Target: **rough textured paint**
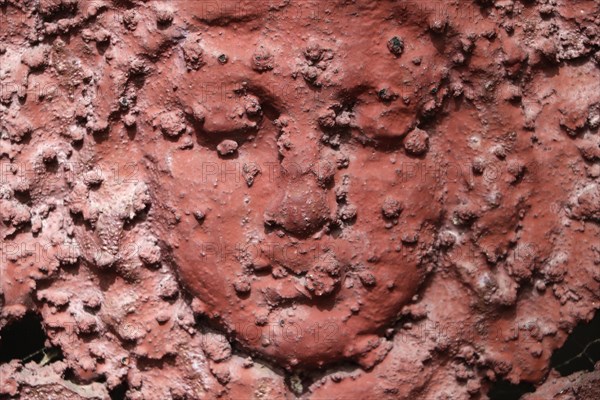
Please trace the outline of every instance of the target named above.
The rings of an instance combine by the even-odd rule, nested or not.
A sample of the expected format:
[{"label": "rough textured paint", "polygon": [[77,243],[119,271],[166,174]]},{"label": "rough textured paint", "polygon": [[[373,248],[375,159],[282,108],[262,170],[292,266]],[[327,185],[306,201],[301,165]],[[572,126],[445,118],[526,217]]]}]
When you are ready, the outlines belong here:
[{"label": "rough textured paint", "polygon": [[0,0],[0,335],[27,315],[38,314],[47,337],[43,357],[0,363],[0,397],[28,399],[313,399],[485,399],[494,381],[527,382],[541,387],[523,398],[548,399],[569,392],[594,397],[598,372],[559,378],[550,369],[550,357],[579,322],[591,320],[600,303],[600,4],[597,0],[361,1],[270,0],[266,1]]}]

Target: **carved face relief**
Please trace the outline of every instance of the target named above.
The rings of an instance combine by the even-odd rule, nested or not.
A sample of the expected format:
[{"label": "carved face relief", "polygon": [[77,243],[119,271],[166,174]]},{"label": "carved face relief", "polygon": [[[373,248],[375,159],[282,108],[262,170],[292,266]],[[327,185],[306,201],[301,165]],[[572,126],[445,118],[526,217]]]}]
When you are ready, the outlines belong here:
[{"label": "carved face relief", "polygon": [[[368,353],[378,345],[379,336],[395,321],[401,309],[416,294],[427,273],[442,207],[437,199],[441,184],[433,175],[425,179],[413,172],[414,163],[437,156],[426,130],[416,127],[427,77],[415,67],[394,68],[396,57],[383,47],[385,54],[377,68],[386,69],[385,82],[365,73],[365,63],[342,67],[343,61],[336,54],[352,50],[349,42],[310,41],[295,49],[281,48],[275,43],[260,43],[237,50],[224,62],[230,44],[227,38],[187,38],[183,46],[184,58],[173,64],[177,101],[172,110],[156,110],[155,129],[159,135],[186,148],[161,155],[162,147],[148,150],[158,159],[167,159],[168,172],[156,179],[163,195],[183,215],[167,235],[182,282],[196,299],[197,310],[229,331],[243,346],[290,366],[319,364],[342,358],[368,359]],[[196,72],[194,63],[185,63],[189,45],[199,54],[224,53],[222,58],[207,58]],[[282,62],[283,51],[297,54],[293,62]],[[407,81],[408,76],[413,85],[400,88],[395,82]],[[186,123],[194,134],[184,134]]]}]

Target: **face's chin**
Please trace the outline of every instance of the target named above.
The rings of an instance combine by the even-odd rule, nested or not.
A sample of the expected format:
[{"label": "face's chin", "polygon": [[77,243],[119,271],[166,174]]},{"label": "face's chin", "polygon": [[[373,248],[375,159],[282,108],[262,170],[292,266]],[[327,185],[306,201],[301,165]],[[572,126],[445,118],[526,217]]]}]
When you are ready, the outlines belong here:
[{"label": "face's chin", "polygon": [[[213,247],[213,243],[204,246],[204,256],[198,256],[198,242],[180,246],[174,253],[181,277],[190,291],[199,301],[197,310],[231,333],[244,347],[287,366],[324,364],[336,360],[360,357],[361,349],[354,349],[347,343],[354,344],[361,337],[376,337],[392,324],[402,308],[416,293],[425,276],[425,268],[418,266],[418,249],[413,247],[402,249],[398,252],[387,249],[377,253],[376,259],[360,261],[360,254],[365,254],[368,250],[359,244],[362,234],[342,239],[324,238],[317,243],[310,241],[297,241],[292,244],[283,240],[266,243],[272,238],[266,237],[261,245],[246,248],[240,253],[233,243],[223,242]],[[262,259],[255,262],[233,260],[240,255],[250,256],[249,261],[262,254]],[[282,252],[265,259],[267,251]]]}]

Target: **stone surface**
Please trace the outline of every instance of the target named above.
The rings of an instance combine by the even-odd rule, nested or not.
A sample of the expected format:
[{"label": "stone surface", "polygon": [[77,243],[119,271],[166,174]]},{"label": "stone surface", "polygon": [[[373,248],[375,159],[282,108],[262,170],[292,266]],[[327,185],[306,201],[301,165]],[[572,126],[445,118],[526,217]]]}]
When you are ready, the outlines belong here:
[{"label": "stone surface", "polygon": [[[49,347],[61,348],[62,356],[46,365],[13,361],[0,365],[0,398],[103,398],[124,388],[126,399],[279,398],[333,399],[364,398],[458,399],[483,398],[495,380],[541,384],[548,378],[550,358],[578,322],[591,319],[600,302],[600,204],[598,163],[600,88],[600,6],[597,1],[295,1],[218,1],[0,0],[0,240],[0,332],[32,312],[40,316]],[[39,373],[49,377],[46,384],[29,378]]]}]

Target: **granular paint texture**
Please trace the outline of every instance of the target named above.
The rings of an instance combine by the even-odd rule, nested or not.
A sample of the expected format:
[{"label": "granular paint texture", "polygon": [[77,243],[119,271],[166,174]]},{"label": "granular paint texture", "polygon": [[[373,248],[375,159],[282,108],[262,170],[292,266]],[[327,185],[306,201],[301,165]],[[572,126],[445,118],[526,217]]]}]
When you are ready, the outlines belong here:
[{"label": "granular paint texture", "polygon": [[[0,398],[39,399],[487,399],[496,382],[533,385],[523,399],[591,399],[597,396],[598,370],[561,377],[551,368],[552,353],[563,345],[574,327],[592,319],[600,304],[600,1],[591,0],[374,1],[252,0],[0,0],[0,256]],[[35,332],[40,336],[20,341],[6,338]]]}]

